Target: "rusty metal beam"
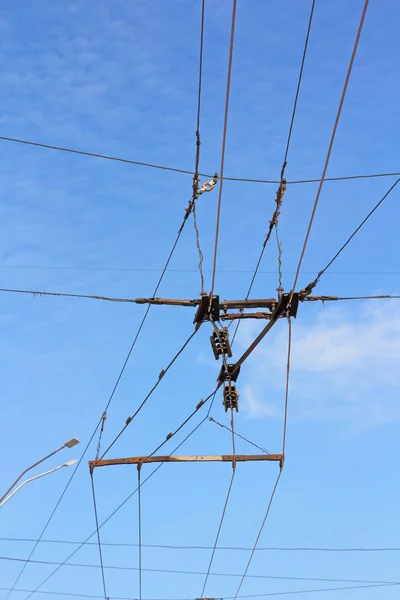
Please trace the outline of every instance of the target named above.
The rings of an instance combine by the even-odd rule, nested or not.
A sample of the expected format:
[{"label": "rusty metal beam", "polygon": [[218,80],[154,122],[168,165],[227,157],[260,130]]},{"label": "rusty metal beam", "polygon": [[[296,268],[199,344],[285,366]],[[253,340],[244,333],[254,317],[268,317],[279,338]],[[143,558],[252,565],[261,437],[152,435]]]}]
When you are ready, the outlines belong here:
[{"label": "rusty metal beam", "polygon": [[282,454],[269,454],[247,455],[207,455],[185,456],[173,456],[169,455],[163,456],[142,456],[101,460],[97,460],[89,461],[89,466],[91,470],[98,467],[121,465],[135,465],[147,463],[161,463],[168,462],[172,463],[183,462],[233,462],[268,461],[281,462],[284,458]]},{"label": "rusty metal beam", "polygon": [[220,303],[221,309],[235,309],[258,308],[264,308],[273,309],[278,305],[278,300],[271,298],[266,298],[262,299],[226,300],[222,300]]},{"label": "rusty metal beam", "polygon": [[228,320],[245,319],[270,319],[272,313],[258,312],[254,313],[230,313],[222,314],[221,316],[221,320],[224,321]]},{"label": "rusty metal beam", "polygon": [[[252,308],[264,308],[273,309],[277,306],[278,302],[275,298],[267,298],[264,299],[224,300],[220,301],[220,308],[223,310]],[[137,304],[166,305],[173,306],[194,307],[199,306],[201,302],[201,298],[191,299],[175,299],[151,297],[149,298],[140,298],[132,299],[131,301]]]}]

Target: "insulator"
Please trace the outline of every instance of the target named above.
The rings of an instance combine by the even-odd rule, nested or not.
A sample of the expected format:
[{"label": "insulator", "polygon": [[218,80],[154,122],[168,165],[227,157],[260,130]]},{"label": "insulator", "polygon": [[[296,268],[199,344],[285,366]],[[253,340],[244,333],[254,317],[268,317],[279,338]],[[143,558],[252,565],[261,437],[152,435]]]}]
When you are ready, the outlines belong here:
[{"label": "insulator", "polygon": [[231,384],[224,387],[223,394],[223,403],[226,413],[230,409],[235,409],[238,413],[238,405],[239,395],[237,390],[235,386]]}]

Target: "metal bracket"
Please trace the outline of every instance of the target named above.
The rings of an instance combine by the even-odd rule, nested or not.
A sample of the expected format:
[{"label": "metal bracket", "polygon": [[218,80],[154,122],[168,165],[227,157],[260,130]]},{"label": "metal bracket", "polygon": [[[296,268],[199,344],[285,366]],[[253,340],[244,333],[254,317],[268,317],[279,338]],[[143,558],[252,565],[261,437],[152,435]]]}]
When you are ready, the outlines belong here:
[{"label": "metal bracket", "polygon": [[218,383],[221,384],[227,381],[231,381],[236,382],[240,372],[240,367],[235,370],[234,371],[235,365],[236,364],[227,364],[225,368],[225,365],[222,366],[219,374],[217,380]]},{"label": "metal bracket", "polygon": [[214,322],[218,322],[220,319],[220,310],[219,295],[213,295],[210,305],[210,295],[206,295],[201,297],[199,305],[195,315],[193,323],[196,324],[201,323],[205,321],[209,321],[210,317]]},{"label": "metal bracket", "polygon": [[275,314],[280,316],[282,313],[286,313],[290,317],[296,318],[298,309],[299,301],[299,293],[294,293],[291,301],[289,306],[289,302],[291,294],[290,293],[286,293],[281,295],[282,296],[275,310]]}]

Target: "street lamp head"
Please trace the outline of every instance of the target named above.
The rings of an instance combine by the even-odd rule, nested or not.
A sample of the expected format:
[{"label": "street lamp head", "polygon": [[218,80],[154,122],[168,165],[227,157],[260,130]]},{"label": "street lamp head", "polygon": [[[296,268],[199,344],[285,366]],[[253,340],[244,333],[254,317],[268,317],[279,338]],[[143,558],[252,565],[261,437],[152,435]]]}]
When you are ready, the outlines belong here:
[{"label": "street lamp head", "polygon": [[77,459],[73,459],[71,460],[70,460],[64,463],[63,466],[67,466],[68,467],[73,465],[78,462]]},{"label": "street lamp head", "polygon": [[75,438],[72,438],[63,445],[66,447],[71,448],[78,444],[79,444],[79,439]]}]

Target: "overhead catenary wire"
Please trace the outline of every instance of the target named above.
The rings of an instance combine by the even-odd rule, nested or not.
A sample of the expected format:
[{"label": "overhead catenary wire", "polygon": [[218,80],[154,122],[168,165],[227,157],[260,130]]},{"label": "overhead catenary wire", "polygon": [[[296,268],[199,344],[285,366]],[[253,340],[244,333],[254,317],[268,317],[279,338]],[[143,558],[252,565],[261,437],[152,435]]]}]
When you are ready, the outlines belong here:
[{"label": "overhead catenary wire", "polygon": [[[201,593],[199,598],[203,598],[209,577],[211,572],[211,568],[213,563],[219,540],[225,518],[226,513],[231,494],[236,473],[236,463],[235,459],[232,463],[232,472],[223,508],[215,539],[205,577],[203,584]],[[233,408],[230,409],[231,415],[231,423],[232,445],[232,451],[234,458],[236,455],[235,440],[234,421],[234,417]]]},{"label": "overhead catenary wire", "polygon": [[237,0],[232,0],[232,11],[230,37],[228,65],[226,89],[225,104],[222,143],[221,154],[220,175],[220,181],[217,208],[213,262],[212,279],[211,283],[210,300],[211,301],[214,292],[217,262],[217,258],[219,238],[219,233],[221,210],[223,187],[223,183],[225,160],[225,156],[229,107],[230,92],[232,68],[236,18]]},{"label": "overhead catenary wire", "polygon": [[[134,267],[103,267],[48,265],[0,265],[0,269],[21,270],[56,270],[65,271],[122,272],[150,273],[153,272],[159,273],[162,268]],[[400,275],[400,271],[330,271],[328,275],[340,275],[360,276],[381,275],[396,276]],[[255,272],[251,269],[218,269],[219,274],[246,274]],[[178,268],[176,269],[168,269],[168,273],[193,273],[198,272],[198,269],[192,268]],[[276,275],[276,270],[263,270],[258,271],[259,274],[269,274]],[[26,293],[41,296],[43,292],[36,290],[30,291],[26,289]],[[281,274],[295,274],[295,270],[283,270]],[[316,272],[311,270],[306,271],[302,270],[303,274],[313,274]],[[116,301],[127,300],[129,303],[133,299],[116,298]],[[107,297],[95,296],[93,299],[110,299]],[[14,291],[3,287],[3,292]],[[207,269],[203,269],[204,273],[209,271]],[[15,291],[20,293],[20,289]]]},{"label": "overhead catenary wire", "polygon": [[[395,552],[400,552],[400,547],[313,547],[301,546],[285,547],[272,546],[268,547],[257,547],[255,552],[294,552],[339,553],[372,553]],[[142,547],[165,550],[212,550],[213,546],[195,545],[150,544],[142,544]],[[41,539],[40,544],[48,544],[81,545],[83,541],[73,540],[65,540]],[[0,542],[6,542],[27,543],[39,541],[34,538],[20,538],[0,537]],[[127,542],[106,542],[102,541],[102,546],[115,547],[138,547],[138,544]],[[244,546],[218,546],[216,549],[226,551],[249,551],[253,548]],[[98,546],[97,542],[85,542],[83,545],[88,546]],[[260,450],[264,451],[260,446]]]},{"label": "overhead catenary wire", "polygon": [[[183,428],[211,398],[215,397],[216,389],[207,397],[199,402],[195,408],[185,420],[172,432],[168,434],[163,442],[159,444],[149,456],[154,454]],[[49,574],[24,600],[27,600],[35,593],[63,567],[97,532],[97,528],[76,548],[68,555],[69,556]],[[108,517],[99,524],[99,529],[112,519],[115,515],[137,492],[137,488],[131,493],[108,515]],[[183,445],[201,426],[207,419],[206,415],[177,446],[172,450],[171,455]],[[142,485],[148,481],[162,466],[165,463],[161,463],[143,480]],[[28,563],[26,561],[25,568]]]},{"label": "overhead catenary wire", "polygon": [[204,286],[203,263],[204,258],[200,243],[200,238],[199,229],[197,224],[196,205],[196,200],[198,199],[199,185],[199,171],[200,153],[201,139],[200,130],[201,108],[202,84],[203,62],[204,31],[205,17],[205,0],[202,0],[201,7],[200,45],[199,58],[198,92],[197,99],[197,109],[196,130],[195,134],[196,138],[195,169],[193,177],[193,193],[192,197],[193,207],[193,222],[199,259],[198,267],[200,275],[201,285],[201,294],[204,294]]},{"label": "overhead catenary wire", "polygon": [[106,450],[102,453],[101,460],[105,456],[123,434],[130,424],[136,417],[142,409],[157,388],[163,378],[173,365],[183,352],[192,339],[199,329],[198,325],[184,343],[165,368],[160,373],[157,380],[133,414],[127,418],[126,423],[108,446]]},{"label": "overhead catenary wire", "polygon": [[317,209],[323,186],[330,160],[332,150],[344,103],[354,63],[360,39],[364,24],[369,2],[369,0],[365,0],[351,56],[336,116],[326,156],[321,178],[312,210],[297,268],[292,288],[290,300],[291,302],[298,280],[299,274],[313,224],[315,215]]},{"label": "overhead catenary wire", "polygon": [[235,594],[235,599],[237,598],[244,582],[245,578],[248,577],[248,571],[252,561],[262,533],[269,516],[272,504],[282,475],[285,457],[287,430],[287,421],[290,377],[292,336],[291,323],[291,318],[288,313],[287,317],[288,325],[288,343],[286,368],[285,396],[283,425],[282,444],[282,461],[280,465],[280,469],[273,488],[261,526],[258,532],[243,574]]},{"label": "overhead catenary wire", "polygon": [[[97,448],[97,452],[100,452],[101,440],[104,427],[101,427],[104,422],[104,415],[107,416],[107,412],[111,404],[130,358],[147,318],[151,308],[151,304],[149,304],[137,329],[132,343],[129,349],[112,390],[101,416],[80,457],[60,496],[50,514],[39,536],[39,540],[42,538],[53,518],[69,487],[98,430],[101,426]],[[162,282],[176,248],[183,230],[192,208],[190,202],[186,211],[184,217],[173,244],[153,292],[153,296],[156,296],[158,290]],[[17,585],[26,567],[26,563],[21,569],[13,583],[13,588]],[[33,547],[29,556],[30,559],[35,552],[39,541]],[[5,599],[8,600],[12,592],[10,591]]]},{"label": "overhead catenary wire", "polygon": [[[137,466],[137,482],[138,512],[138,573],[139,595],[139,600],[142,600],[142,534],[141,501],[141,469],[142,465],[140,462]],[[98,524],[97,524],[96,526],[99,531]]]},{"label": "overhead catenary wire", "polygon": [[95,521],[96,527],[97,537],[97,541],[99,556],[100,565],[104,598],[104,600],[107,600],[108,596],[107,592],[105,576],[105,572],[103,560],[101,541],[100,535],[97,505],[95,490],[93,472],[91,472],[91,484],[93,501]]},{"label": "overhead catenary wire", "polygon": [[[346,583],[357,583],[377,585],[400,585],[400,581],[372,580],[341,578],[326,578],[278,575],[270,575],[264,573],[260,574],[251,574],[246,577],[257,580],[313,581],[317,582]],[[142,569],[144,572],[155,573],[160,573],[178,575],[186,575],[203,576],[207,573],[203,571],[194,571],[182,569],[173,569],[153,568],[147,567]],[[140,568],[131,566],[117,565],[104,565],[104,569],[109,570],[138,572]],[[64,565],[72,568],[93,569],[100,569],[100,565],[96,564],[76,563],[68,563]],[[213,572],[209,574],[215,577],[241,578],[243,576],[239,573],[219,572]],[[30,564],[64,566],[62,562],[30,559]],[[25,560],[18,557],[6,557],[0,556],[0,560],[11,562],[17,562]]]},{"label": "overhead catenary wire", "polygon": [[[303,75],[305,63],[314,13],[316,0],[312,0],[305,39],[296,90],[286,144],[279,182],[279,187],[276,193],[275,204],[276,205],[271,219],[269,223],[268,231],[266,235],[247,291],[246,298],[249,298],[255,282],[265,251],[273,230],[275,227],[278,252],[278,291],[282,291],[282,264],[281,260],[282,254],[282,248],[279,240],[278,231],[278,223],[284,195],[286,189],[287,183],[284,177],[286,168],[292,136]],[[242,320],[238,319],[232,339],[232,344],[235,339]],[[243,309],[239,312],[243,315]]]},{"label": "overhead catenary wire", "polygon": [[305,289],[306,293],[311,293],[311,292],[317,284],[322,276],[336,260],[342,252],[369,219],[389,195],[398,184],[400,182],[400,178],[395,182],[378,202],[367,215],[359,225],[348,238],[344,244],[340,248],[333,257],[323,269],[319,271],[317,276],[314,281],[307,285]]}]

